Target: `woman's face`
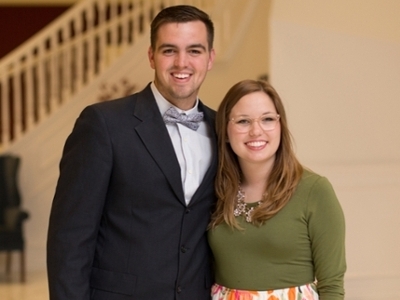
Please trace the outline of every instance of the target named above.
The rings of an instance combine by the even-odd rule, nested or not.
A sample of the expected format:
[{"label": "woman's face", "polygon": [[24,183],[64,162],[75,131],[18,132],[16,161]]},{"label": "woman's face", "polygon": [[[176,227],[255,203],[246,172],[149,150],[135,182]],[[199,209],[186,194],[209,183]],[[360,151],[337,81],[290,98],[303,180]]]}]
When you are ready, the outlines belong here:
[{"label": "woman's face", "polygon": [[275,160],[275,155],[280,143],[281,128],[276,109],[270,97],[265,93],[260,91],[251,93],[241,98],[232,109],[229,118],[227,129],[228,140],[232,149],[238,157],[240,164],[266,164],[267,167],[272,167]]}]

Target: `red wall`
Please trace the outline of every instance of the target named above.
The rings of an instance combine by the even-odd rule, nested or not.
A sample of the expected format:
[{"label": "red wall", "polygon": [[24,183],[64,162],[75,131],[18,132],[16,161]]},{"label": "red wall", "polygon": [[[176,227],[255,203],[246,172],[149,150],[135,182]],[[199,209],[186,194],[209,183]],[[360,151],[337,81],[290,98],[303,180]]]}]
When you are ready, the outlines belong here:
[{"label": "red wall", "polygon": [[0,6],[0,59],[25,41],[60,15],[67,10],[71,6]]}]

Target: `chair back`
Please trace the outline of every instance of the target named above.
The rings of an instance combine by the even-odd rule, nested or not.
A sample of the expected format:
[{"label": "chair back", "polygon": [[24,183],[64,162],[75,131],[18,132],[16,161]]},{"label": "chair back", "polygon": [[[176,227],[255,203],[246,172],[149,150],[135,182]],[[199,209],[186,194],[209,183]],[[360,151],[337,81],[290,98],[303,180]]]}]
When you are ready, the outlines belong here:
[{"label": "chair back", "polygon": [[13,155],[0,155],[0,225],[3,225],[5,222],[5,210],[14,207],[19,207],[21,203],[21,199],[19,191],[17,179],[18,171],[20,163],[20,157]]}]

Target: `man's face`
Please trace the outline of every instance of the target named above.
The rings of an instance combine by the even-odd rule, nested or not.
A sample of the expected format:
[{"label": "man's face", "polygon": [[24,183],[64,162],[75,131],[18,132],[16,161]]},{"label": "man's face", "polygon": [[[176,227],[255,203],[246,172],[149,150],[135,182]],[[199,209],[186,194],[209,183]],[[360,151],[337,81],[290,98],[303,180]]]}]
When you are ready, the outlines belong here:
[{"label": "man's face", "polygon": [[168,23],[161,26],[158,31],[154,50],[150,47],[148,53],[151,67],[155,70],[155,76],[154,83],[162,95],[170,102],[181,109],[186,110],[193,107],[201,85],[204,80],[208,70],[212,68],[215,55],[214,49],[209,50],[207,39],[207,33],[206,26],[200,21],[193,21],[185,23]]}]

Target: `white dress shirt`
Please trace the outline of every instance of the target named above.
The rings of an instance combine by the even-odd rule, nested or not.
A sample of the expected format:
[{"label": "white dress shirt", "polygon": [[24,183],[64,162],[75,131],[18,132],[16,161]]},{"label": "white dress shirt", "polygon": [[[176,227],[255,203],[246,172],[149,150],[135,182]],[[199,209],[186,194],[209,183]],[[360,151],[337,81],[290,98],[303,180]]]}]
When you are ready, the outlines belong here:
[{"label": "white dress shirt", "polygon": [[[181,124],[166,124],[180,166],[182,183],[186,204],[188,204],[202,181],[203,178],[211,163],[212,147],[212,141],[209,132],[209,127],[204,120],[200,124],[199,128],[195,131]],[[195,105],[191,110],[183,111],[166,100],[159,92],[153,82],[151,88],[154,95],[161,114],[162,115],[171,107],[175,107],[179,113],[189,114],[194,112],[198,112],[198,98]]]}]

